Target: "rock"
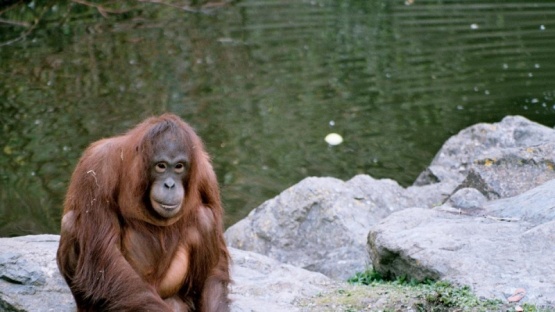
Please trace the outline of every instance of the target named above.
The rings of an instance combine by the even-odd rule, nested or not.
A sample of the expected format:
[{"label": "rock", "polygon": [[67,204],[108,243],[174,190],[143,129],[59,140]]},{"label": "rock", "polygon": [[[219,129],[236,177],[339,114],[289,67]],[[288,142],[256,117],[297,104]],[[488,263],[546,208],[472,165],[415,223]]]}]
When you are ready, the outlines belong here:
[{"label": "rock", "polygon": [[65,282],[59,273],[55,259],[55,254],[58,247],[59,235],[38,235],[10,238],[0,238],[0,245],[2,249],[0,256],[0,311],[31,311],[42,312],[50,311],[73,312],[76,308],[71,294]]},{"label": "rock", "polygon": [[[359,175],[346,182],[332,178],[308,178],[283,192],[275,198],[267,201],[253,211],[245,218],[228,229],[225,234],[228,244],[233,247],[266,255],[279,261],[321,273],[333,278],[345,280],[357,272],[365,270],[370,261],[365,250],[367,232],[369,227],[394,211],[419,204],[424,205],[434,205],[443,200],[442,189],[434,186],[403,188],[394,181],[389,179],[377,180],[365,175]],[[429,192],[421,191],[425,187]]]},{"label": "rock", "polygon": [[555,276],[555,267],[550,259],[553,251],[552,242],[555,238],[555,130],[538,124],[518,116],[510,116],[495,124],[478,124],[465,129],[448,140],[437,154],[429,167],[419,176],[414,185],[419,187],[434,185],[447,189],[446,182],[456,186],[444,202],[434,209],[407,209],[394,213],[372,228],[368,236],[369,255],[376,270],[385,275],[396,276],[406,276],[417,279],[445,279],[461,285],[469,285],[480,296],[505,300],[518,288],[526,289],[527,293],[523,300],[552,306],[555,302],[555,286],[550,282]]},{"label": "rock", "polygon": [[555,220],[555,180],[551,180],[518,196],[492,201],[485,203],[483,207],[491,214],[498,217],[509,218],[513,218],[536,225]]},{"label": "rock", "polygon": [[231,288],[232,292],[231,297],[233,301],[232,310],[237,312],[248,311],[275,312],[300,310],[294,305],[301,299],[312,297],[318,294],[327,293],[327,288],[334,284],[332,280],[322,274],[309,271],[286,264],[281,263],[268,257],[251,252],[230,248],[233,260],[232,276],[235,281]]},{"label": "rock", "polygon": [[394,213],[372,228],[368,236],[368,250],[374,269],[383,274],[395,277],[402,276],[423,280],[427,278],[447,280],[460,285],[469,285],[478,296],[500,299],[504,301],[518,288],[526,288],[526,295],[522,301],[543,305],[555,305],[555,264],[553,260],[553,242],[555,238],[555,181],[551,181],[518,196],[487,202],[481,207],[479,212],[470,215],[444,212],[445,205],[437,209],[425,209],[413,208]]},{"label": "rock", "polygon": [[507,116],[500,123],[488,124],[478,124],[465,129],[446,141],[429,166],[417,179],[414,184],[419,186],[442,182],[449,182],[459,184],[455,191],[464,188],[474,188],[480,191],[489,199],[496,199],[518,195],[555,177],[555,130],[533,122],[519,116]]},{"label": "rock", "polygon": [[[53,311],[76,311],[75,303],[68,287],[58,271],[55,260],[55,254],[58,247],[59,235],[38,235],[9,238],[0,238],[0,244],[2,251],[0,255],[0,311],[30,311],[34,312]],[[264,256],[253,253],[230,248],[233,264],[231,271],[234,283],[231,287],[231,297],[233,301],[231,311],[235,312],[250,311],[276,312],[287,311],[298,311],[296,302],[326,291],[327,287],[333,285],[333,281],[322,274],[311,272],[282,263]]]},{"label": "rock", "polygon": [[480,209],[487,201],[487,199],[481,192],[474,188],[461,188],[448,198],[447,202],[448,206],[456,208],[465,210],[474,209]]},{"label": "rock", "polygon": [[504,150],[493,150],[483,154],[475,160],[465,180],[459,188],[464,187],[473,187],[481,191],[484,195],[490,199],[496,199],[514,196],[522,193],[545,182],[555,178],[555,142],[551,142],[535,146],[506,149]]}]

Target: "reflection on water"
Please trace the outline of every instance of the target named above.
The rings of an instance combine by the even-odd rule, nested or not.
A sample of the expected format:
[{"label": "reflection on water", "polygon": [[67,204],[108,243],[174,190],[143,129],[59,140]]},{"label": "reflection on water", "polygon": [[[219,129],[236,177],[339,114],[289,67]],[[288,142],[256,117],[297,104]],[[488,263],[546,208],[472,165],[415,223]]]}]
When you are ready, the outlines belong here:
[{"label": "reflection on water", "polygon": [[[549,1],[459,1],[417,0],[410,6],[401,1],[333,0],[243,0],[207,14],[194,14],[168,7],[144,5],[143,10],[104,18],[91,8],[73,8],[68,16],[58,6],[26,39],[0,47],[0,236],[57,232],[61,206],[70,174],[83,149],[94,140],[121,132],[148,116],[169,110],[183,117],[197,129],[212,156],[222,187],[229,225],[247,214],[251,209],[307,176],[331,176],[346,179],[363,172],[377,178],[393,178],[405,186],[411,184],[447,138],[472,123],[499,121],[504,115],[519,114],[549,126],[554,125],[555,45],[555,5]],[[0,25],[0,39],[6,42],[22,31],[18,26]],[[323,139],[331,132],[342,135],[344,142],[330,147]],[[9,19],[26,18],[12,12]]]}]

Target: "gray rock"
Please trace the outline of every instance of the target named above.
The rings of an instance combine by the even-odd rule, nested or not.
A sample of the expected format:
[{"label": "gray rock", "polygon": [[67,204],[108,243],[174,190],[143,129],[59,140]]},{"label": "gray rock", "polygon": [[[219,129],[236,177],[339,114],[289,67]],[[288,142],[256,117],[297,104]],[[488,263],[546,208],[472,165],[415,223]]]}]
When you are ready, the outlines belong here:
[{"label": "gray rock", "polygon": [[2,249],[0,256],[0,308],[6,311],[75,311],[76,308],[73,299],[65,282],[59,273],[55,260],[55,253],[58,247],[59,235],[38,235],[10,238],[0,238],[0,245]]},{"label": "gray rock", "polygon": [[[75,311],[76,307],[69,289],[58,271],[55,260],[55,254],[58,247],[59,235],[38,235],[12,238],[0,238],[1,251],[0,256],[0,311],[27,311],[31,312],[54,311]],[[331,279],[319,273],[311,272],[282,263],[264,256],[253,253],[230,248],[233,266],[231,270],[233,282],[230,296],[233,301],[231,310],[235,312],[252,311],[270,312],[297,311],[296,301],[326,292],[327,287],[334,283]]]},{"label": "gray rock", "polygon": [[394,213],[372,228],[368,236],[368,246],[369,254],[375,269],[385,275],[394,276],[406,276],[420,280],[428,278],[448,280],[457,284],[470,286],[477,295],[489,298],[498,298],[504,300],[518,288],[524,288],[527,292],[524,302],[528,301],[538,304],[555,306],[555,262],[553,262],[555,233],[555,181],[551,181],[518,196],[489,202],[483,205],[478,215],[470,216],[464,214],[443,212],[445,206],[435,209],[408,209]]},{"label": "gray rock", "polygon": [[275,198],[267,201],[250,213],[247,217],[228,229],[225,234],[228,244],[233,247],[256,252],[287,263],[313,271],[320,272],[330,277],[344,280],[358,272],[365,270],[369,262],[365,249],[367,233],[371,225],[377,222],[394,211],[419,204],[431,206],[440,203],[445,196],[442,192],[452,191],[433,186],[402,188],[397,182],[387,179],[377,180],[365,175],[359,175],[346,182],[332,178],[308,178],[283,192]]},{"label": "gray rock", "polygon": [[[490,199],[494,199],[515,196],[555,178],[555,142],[551,142],[540,145],[489,151],[475,160],[469,173],[466,179],[462,184],[462,187],[468,186],[475,187]],[[476,185],[464,183],[469,181],[471,175],[480,182]]]},{"label": "gray rock", "polygon": [[465,129],[446,141],[429,166],[417,179],[414,184],[419,186],[448,181],[452,183],[459,184],[455,191],[464,188],[474,188],[480,191],[489,199],[495,199],[513,196],[524,192],[547,181],[555,178],[555,130],[533,122],[519,116],[510,116],[504,118],[501,122],[492,124],[478,124]]},{"label": "gray rock", "polygon": [[527,222],[536,225],[555,220],[555,180],[551,180],[518,196],[496,200],[485,203],[483,207],[492,215],[505,218],[511,218]]},{"label": "gray rock", "polygon": [[387,211],[372,211],[372,206],[367,202],[371,200],[361,191],[348,188],[344,181],[331,178],[308,178],[283,192],[275,198],[267,201],[253,211],[245,218],[228,229],[225,234],[227,243],[233,247],[266,255],[279,261],[314,271],[321,272],[329,276],[344,278],[366,265],[368,258],[361,246],[370,221],[379,219],[381,215],[387,215]]},{"label": "gray rock", "polygon": [[478,209],[482,207],[487,201],[487,199],[481,192],[474,188],[461,188],[448,198],[447,202],[448,206],[465,210],[474,209]]},{"label": "gray rock", "polygon": [[255,311],[266,312],[299,311],[295,304],[302,298],[307,298],[326,293],[328,288],[336,282],[320,273],[312,272],[286,264],[281,263],[263,255],[231,248],[230,250],[233,258],[232,276],[235,282],[232,286],[232,292],[231,297],[233,301],[232,310],[238,312]]},{"label": "gray rock", "polygon": [[374,268],[383,274],[393,276],[406,276],[417,279],[445,279],[463,285],[469,285],[480,296],[504,299],[512,294],[516,288],[524,288],[528,291],[525,300],[540,304],[555,305],[555,285],[551,282],[555,276],[555,268],[551,259],[555,250],[552,243],[555,238],[555,131],[521,117],[505,117],[500,123],[475,125],[463,130],[445,143],[428,168],[419,176],[414,185],[422,187],[433,185],[447,189],[445,182],[455,186],[443,204],[433,209],[408,209],[394,213],[372,228],[368,236],[368,249]]}]

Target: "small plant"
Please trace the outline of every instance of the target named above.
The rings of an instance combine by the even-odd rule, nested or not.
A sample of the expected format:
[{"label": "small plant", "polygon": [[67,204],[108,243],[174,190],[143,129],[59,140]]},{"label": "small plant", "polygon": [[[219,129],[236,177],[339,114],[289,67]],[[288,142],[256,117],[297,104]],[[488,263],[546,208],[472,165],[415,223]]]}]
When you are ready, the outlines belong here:
[{"label": "small plant", "polygon": [[348,283],[353,284],[370,285],[374,283],[375,282],[385,282],[385,281],[380,273],[375,271],[375,270],[370,268],[363,272],[358,272],[352,277],[348,279]]},{"label": "small plant", "polygon": [[410,277],[406,275],[398,276],[393,280],[385,277],[380,273],[370,268],[365,271],[356,273],[353,277],[348,279],[348,282],[352,284],[369,285],[376,283],[391,283],[395,285],[410,286],[417,286],[422,284],[427,285],[433,283],[433,280],[426,279],[423,281],[419,281]]}]

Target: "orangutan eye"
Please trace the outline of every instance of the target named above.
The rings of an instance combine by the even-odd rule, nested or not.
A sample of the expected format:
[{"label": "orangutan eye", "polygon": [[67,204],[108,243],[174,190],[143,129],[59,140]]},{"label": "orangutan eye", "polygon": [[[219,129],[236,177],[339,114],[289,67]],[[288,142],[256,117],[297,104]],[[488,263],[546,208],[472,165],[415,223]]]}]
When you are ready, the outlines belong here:
[{"label": "orangutan eye", "polygon": [[167,165],[166,164],[161,162],[162,163],[157,163],[155,166],[156,173],[157,172],[162,173],[166,171],[167,167]]},{"label": "orangutan eye", "polygon": [[175,167],[175,171],[176,173],[180,173],[184,172],[185,168],[185,164],[181,163],[177,163]]}]

